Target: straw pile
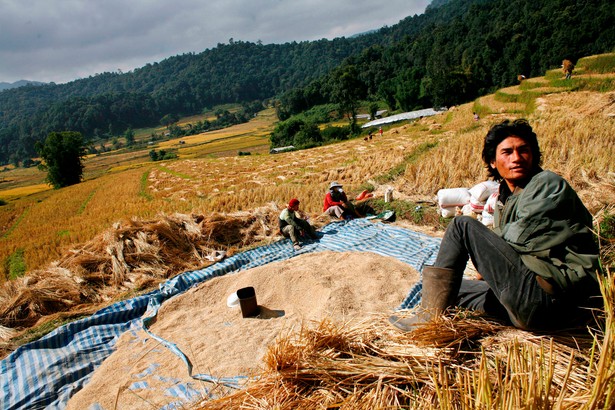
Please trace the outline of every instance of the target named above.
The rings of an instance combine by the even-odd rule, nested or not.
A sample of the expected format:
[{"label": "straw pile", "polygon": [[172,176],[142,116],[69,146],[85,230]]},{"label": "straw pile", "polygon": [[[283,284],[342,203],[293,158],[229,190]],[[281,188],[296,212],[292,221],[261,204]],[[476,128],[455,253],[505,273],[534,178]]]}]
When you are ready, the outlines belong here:
[{"label": "straw pile", "polygon": [[[401,333],[388,326],[384,317],[372,317],[365,321],[338,326],[325,319],[313,329],[303,328],[298,335],[284,335],[278,339],[265,356],[265,371],[242,390],[218,400],[204,400],[194,408],[201,409],[247,408],[252,409],[321,409],[330,408],[353,409],[418,408],[585,408],[609,408],[613,403],[615,368],[612,361],[614,341],[611,335],[600,334],[601,344],[594,345],[594,336],[586,331],[576,335],[556,336],[538,335],[458,313],[454,316],[441,318],[410,333]],[[610,314],[606,324],[607,333],[612,333],[614,325]]]},{"label": "straw pile", "polygon": [[43,317],[57,313],[75,310],[82,312],[91,313],[94,304],[107,303],[114,300],[123,293],[147,289],[179,273],[205,266],[211,263],[206,257],[215,251],[226,251],[226,255],[230,255],[240,249],[277,239],[277,219],[280,211],[274,203],[254,211],[228,215],[216,214],[210,216],[177,214],[171,215],[160,215],[157,219],[145,220],[132,219],[116,224],[112,228],[85,244],[69,251],[60,259],[45,269],[31,272],[25,276],[2,284],[0,291],[0,325],[9,328],[21,328],[33,326]]}]

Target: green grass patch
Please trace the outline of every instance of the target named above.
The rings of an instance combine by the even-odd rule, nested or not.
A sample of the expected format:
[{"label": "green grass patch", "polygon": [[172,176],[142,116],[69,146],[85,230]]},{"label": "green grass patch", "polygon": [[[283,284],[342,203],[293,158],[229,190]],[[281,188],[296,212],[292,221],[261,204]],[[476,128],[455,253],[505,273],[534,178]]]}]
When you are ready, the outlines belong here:
[{"label": "green grass patch", "polygon": [[481,126],[479,123],[475,122],[475,123],[471,125],[460,130],[461,133],[468,133],[480,128]]},{"label": "green grass patch", "polygon": [[92,191],[81,205],[77,213],[79,215],[80,215],[84,212],[87,205],[91,200],[95,194],[96,192],[97,191]]},{"label": "green grass patch", "polygon": [[404,158],[402,162],[389,170],[386,174],[375,177],[376,182],[381,184],[386,183],[392,181],[396,179],[404,173],[406,168],[409,164],[413,163],[417,160],[424,154],[430,150],[438,145],[438,142],[431,143],[425,143],[420,145],[409,155]]},{"label": "green grass patch", "polygon": [[536,98],[532,98],[525,103],[525,109],[523,113],[526,116],[533,113],[536,109]]},{"label": "green grass patch", "polygon": [[615,78],[581,78],[577,79],[574,79],[574,84],[571,91],[588,91],[605,92],[609,92],[615,90]]},{"label": "green grass patch", "polygon": [[599,224],[599,231],[601,238],[606,239],[610,241],[615,241],[615,214],[605,213],[602,218]]},{"label": "green grass patch", "polygon": [[31,208],[27,208],[16,220],[11,226],[0,238],[0,239],[7,238],[18,226],[25,217],[29,211],[30,209]]},{"label": "green grass patch", "polygon": [[555,69],[551,70],[548,70],[545,74],[545,79],[548,81],[550,86],[553,86],[553,81],[561,80],[565,80],[564,76],[561,69]]},{"label": "green grass patch", "polygon": [[599,74],[610,73],[615,72],[615,53],[609,53],[595,56],[587,57],[579,59],[577,63],[577,67],[584,69],[586,73],[594,73]]},{"label": "green grass patch", "polygon": [[148,180],[150,172],[150,170],[145,171],[141,176],[140,183],[139,196],[144,198],[149,201],[150,201],[154,198],[148,193]]},{"label": "green grass patch", "polygon": [[444,230],[448,224],[452,219],[446,219],[442,218],[438,210],[437,206],[428,206],[424,204],[419,204],[411,201],[399,200],[394,200],[391,202],[386,202],[381,198],[375,198],[370,200],[369,204],[377,214],[389,210],[395,210],[396,218],[411,221],[417,225],[426,226],[431,226],[439,230]]},{"label": "green grass patch", "polygon": [[510,94],[504,93],[501,91],[497,91],[494,95],[494,99],[497,101],[509,103],[519,102],[519,98],[520,98],[522,94]]},{"label": "green grass patch", "polygon": [[600,245],[600,253],[601,265],[604,272],[607,269],[615,270],[615,215],[607,211],[603,215],[599,221],[597,234],[599,234],[598,242]]},{"label": "green grass patch", "polygon": [[573,73],[572,79],[567,80],[561,77],[550,79],[550,86],[560,88],[564,91],[585,91],[608,92],[615,90],[615,77],[605,78],[577,77],[575,77]]},{"label": "green grass patch", "polygon": [[26,272],[26,264],[24,256],[24,249],[19,248],[5,259],[4,269],[5,271],[5,275],[9,280],[13,280],[20,277],[24,276]]},{"label": "green grass patch", "polygon": [[478,114],[481,118],[491,114],[494,112],[487,106],[481,104],[478,100],[475,100],[473,104],[472,110],[473,112]]},{"label": "green grass patch", "polygon": [[520,90],[525,91],[531,90],[536,88],[545,87],[549,85],[550,84],[546,82],[530,81],[524,81],[519,84],[519,88]]},{"label": "green grass patch", "polygon": [[374,192],[376,188],[373,184],[368,182],[364,182],[357,188],[358,192],[366,191],[370,192]]},{"label": "green grass patch", "polygon": [[58,237],[62,238],[65,237],[70,237],[70,231],[68,230],[61,230],[57,232]]},{"label": "green grass patch", "polygon": [[176,176],[183,179],[190,180],[192,179],[192,177],[188,175],[172,170],[166,167],[161,166],[157,167],[162,171],[171,175]]}]

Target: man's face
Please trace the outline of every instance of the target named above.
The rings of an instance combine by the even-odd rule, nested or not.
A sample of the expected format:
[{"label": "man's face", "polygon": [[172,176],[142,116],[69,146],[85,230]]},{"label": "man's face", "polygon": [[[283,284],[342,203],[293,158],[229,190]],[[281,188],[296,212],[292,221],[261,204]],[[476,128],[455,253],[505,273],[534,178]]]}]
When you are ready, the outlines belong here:
[{"label": "man's face", "polygon": [[530,178],[533,167],[533,157],[530,145],[522,138],[515,136],[509,136],[500,143],[496,148],[496,153],[495,158],[490,164],[492,168],[496,169],[500,175],[506,182],[512,192],[518,186],[524,186],[525,182]]}]

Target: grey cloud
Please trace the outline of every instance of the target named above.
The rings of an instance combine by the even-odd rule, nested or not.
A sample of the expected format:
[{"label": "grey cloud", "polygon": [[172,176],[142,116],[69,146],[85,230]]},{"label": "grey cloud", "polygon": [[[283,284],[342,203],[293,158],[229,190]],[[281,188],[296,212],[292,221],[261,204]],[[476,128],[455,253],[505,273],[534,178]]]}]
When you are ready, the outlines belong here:
[{"label": "grey cloud", "polygon": [[423,12],[430,0],[391,0],[385,4],[362,0],[306,0],[302,1],[280,0],[134,0],[0,0],[0,81],[30,80],[64,82],[106,71],[128,70],[175,55],[190,52],[200,52],[230,39],[271,43],[280,43],[346,36],[392,24],[409,15]]}]

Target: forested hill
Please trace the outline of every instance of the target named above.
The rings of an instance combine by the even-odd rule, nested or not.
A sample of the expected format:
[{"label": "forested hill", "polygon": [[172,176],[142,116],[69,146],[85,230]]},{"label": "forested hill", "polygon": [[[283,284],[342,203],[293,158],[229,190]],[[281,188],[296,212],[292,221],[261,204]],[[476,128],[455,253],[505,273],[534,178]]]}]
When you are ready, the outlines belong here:
[{"label": "forested hill", "polygon": [[0,163],[32,157],[34,143],[53,131],[69,130],[82,132],[87,138],[121,133],[129,127],[155,125],[167,114],[184,115],[193,114],[220,103],[260,100],[282,95],[283,109],[289,114],[317,103],[335,101],[335,85],[343,73],[355,75],[359,98],[383,101],[391,107],[405,109],[462,102],[498,87],[514,83],[517,74],[538,75],[548,68],[559,66],[565,57],[574,61],[579,57],[613,50],[615,46],[615,9],[609,0],[553,0],[541,2],[525,0],[452,0],[437,2],[422,15],[406,17],[399,24],[356,37],[308,42],[264,45],[240,41],[231,41],[201,53],[180,55],[125,73],[105,73],[59,85],[28,86],[0,92]]},{"label": "forested hill", "polygon": [[[547,69],[559,67],[564,59],[569,59],[576,63],[577,58],[615,50],[615,10],[611,0],[558,0],[542,1],[520,0],[442,0],[432,4],[423,16],[403,19],[398,25],[381,30],[381,35],[394,41],[391,47],[373,46],[348,59],[330,75],[318,79],[306,87],[294,89],[282,96],[282,110],[288,116],[325,101],[335,101],[336,91],[335,82],[350,75],[358,75],[362,87],[355,94],[365,99],[385,101],[391,109],[410,110],[435,106],[446,106],[466,102],[499,88],[517,83],[517,76],[523,73],[526,77],[542,75]],[[423,22],[415,35],[406,35],[418,20]]]}]

